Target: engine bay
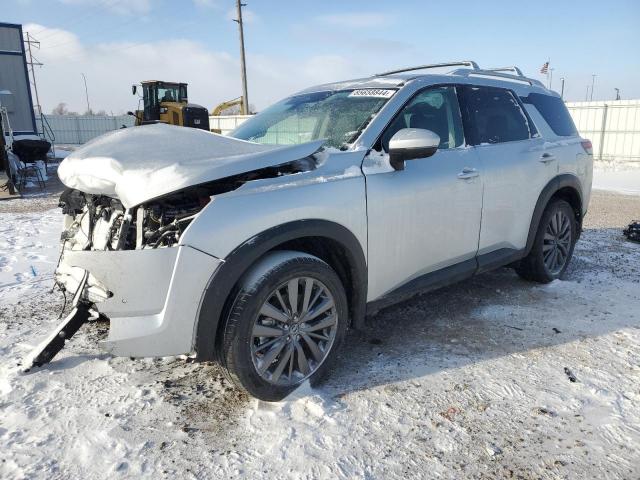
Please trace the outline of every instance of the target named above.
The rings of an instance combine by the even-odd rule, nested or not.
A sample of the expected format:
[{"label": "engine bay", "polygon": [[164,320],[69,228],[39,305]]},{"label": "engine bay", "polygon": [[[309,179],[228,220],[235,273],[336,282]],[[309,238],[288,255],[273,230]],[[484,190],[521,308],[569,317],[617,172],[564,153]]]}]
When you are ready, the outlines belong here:
[{"label": "engine bay", "polygon": [[65,215],[65,227],[61,237],[63,249],[80,250],[127,250],[176,246],[189,224],[214,196],[235,190],[247,182],[254,180],[270,178],[309,171],[317,167],[314,157],[308,157],[297,161],[244,173],[187,188],[161,197],[127,210],[118,199],[103,195],[88,194],[75,189],[66,189],[60,197],[59,206]]}]

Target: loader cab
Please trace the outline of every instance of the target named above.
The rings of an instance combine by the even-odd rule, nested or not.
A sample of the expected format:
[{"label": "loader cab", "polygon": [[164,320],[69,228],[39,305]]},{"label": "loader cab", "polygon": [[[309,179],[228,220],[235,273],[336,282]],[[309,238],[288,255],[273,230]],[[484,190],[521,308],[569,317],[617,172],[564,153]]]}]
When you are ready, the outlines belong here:
[{"label": "loader cab", "polygon": [[142,83],[143,95],[143,117],[142,119],[144,123],[149,123],[161,121],[161,115],[167,113],[170,106],[163,104],[171,103],[188,104],[187,88],[187,84],[183,83],[173,83],[158,81],[147,81]]}]

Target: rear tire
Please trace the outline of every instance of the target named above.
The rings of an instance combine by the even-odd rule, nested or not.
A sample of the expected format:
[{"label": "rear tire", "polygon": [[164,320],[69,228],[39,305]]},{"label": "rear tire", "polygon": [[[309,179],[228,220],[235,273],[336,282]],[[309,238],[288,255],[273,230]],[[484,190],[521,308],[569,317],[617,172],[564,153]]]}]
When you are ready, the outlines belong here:
[{"label": "rear tire", "polygon": [[343,286],[338,276],[330,266],[319,258],[304,253],[291,251],[278,251],[267,254],[242,279],[223,329],[221,362],[231,380],[239,387],[255,397],[267,401],[279,401],[308,379],[315,384],[330,371],[346,333],[348,318],[347,300]]},{"label": "rear tire", "polygon": [[577,224],[574,211],[568,202],[557,199],[550,202],[542,215],[530,253],[518,263],[515,269],[519,276],[527,280],[543,283],[548,283],[561,277],[565,272],[571,260],[577,236]]}]

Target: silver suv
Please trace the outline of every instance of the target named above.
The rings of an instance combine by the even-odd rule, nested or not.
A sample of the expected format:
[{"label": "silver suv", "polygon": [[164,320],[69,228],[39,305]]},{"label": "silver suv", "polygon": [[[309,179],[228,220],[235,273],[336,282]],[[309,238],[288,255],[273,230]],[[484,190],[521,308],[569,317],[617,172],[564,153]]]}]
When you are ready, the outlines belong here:
[{"label": "silver suv", "polygon": [[[580,138],[560,97],[535,80],[524,77],[517,68],[482,70],[473,62],[457,62],[397,70],[366,78],[312,87],[279,102],[244,123],[229,136],[159,124],[120,130],[91,141],[60,164],[59,176],[68,188],[60,198],[65,220],[57,284],[74,295],[74,310],[56,332],[56,339],[68,337],[96,311],[110,320],[110,334],[103,346],[113,354],[138,357],[191,354],[202,360],[218,360],[237,385],[263,400],[279,400],[308,379],[314,383],[330,370],[349,327],[362,327],[366,316],[407,297],[510,264],[525,279],[547,283],[564,275],[587,210],[592,178],[591,143]],[[50,344],[33,363],[44,363],[61,347]],[[447,74],[424,73],[433,67],[455,67]]]}]

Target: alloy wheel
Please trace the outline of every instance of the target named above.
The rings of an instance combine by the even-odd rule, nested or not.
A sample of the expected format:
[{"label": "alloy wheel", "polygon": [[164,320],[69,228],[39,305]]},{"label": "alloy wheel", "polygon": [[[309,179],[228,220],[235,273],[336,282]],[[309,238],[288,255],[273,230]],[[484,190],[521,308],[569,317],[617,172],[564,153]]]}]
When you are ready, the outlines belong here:
[{"label": "alloy wheel", "polygon": [[556,210],[552,215],[546,227],[543,242],[543,258],[545,266],[550,274],[556,275],[562,271],[567,261],[571,247],[572,234],[571,227],[571,219],[561,210]]},{"label": "alloy wheel", "polygon": [[329,289],[319,280],[309,277],[296,277],[282,284],[269,294],[262,306],[252,327],[251,351],[253,364],[257,372],[264,380],[276,385],[294,385],[311,376],[320,366],[326,358],[334,342],[339,321],[335,301]]}]

